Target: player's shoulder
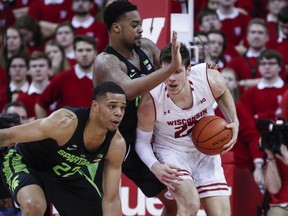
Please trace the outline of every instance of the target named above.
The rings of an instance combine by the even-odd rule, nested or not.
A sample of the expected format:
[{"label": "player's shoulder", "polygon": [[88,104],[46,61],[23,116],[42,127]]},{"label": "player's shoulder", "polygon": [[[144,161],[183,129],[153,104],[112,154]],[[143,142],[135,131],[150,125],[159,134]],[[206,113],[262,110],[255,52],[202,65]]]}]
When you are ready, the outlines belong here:
[{"label": "player's shoulder", "polygon": [[47,119],[53,122],[61,128],[68,128],[73,124],[77,123],[78,121],[77,115],[72,111],[66,108],[60,108],[52,113]]},{"label": "player's shoulder", "polygon": [[119,61],[118,57],[112,54],[110,54],[106,52],[102,52],[96,56],[95,62],[99,64],[100,63],[104,63],[104,64],[111,61],[113,62],[117,61],[115,62]]},{"label": "player's shoulder", "polygon": [[156,44],[151,40],[147,38],[142,38],[141,43],[141,47],[140,47],[143,51],[148,52],[150,52],[154,50],[159,50]]},{"label": "player's shoulder", "polygon": [[115,150],[112,152],[117,152],[122,154],[124,155],[126,151],[126,142],[124,138],[120,132],[118,129],[113,137],[111,142],[112,148],[110,148]]}]

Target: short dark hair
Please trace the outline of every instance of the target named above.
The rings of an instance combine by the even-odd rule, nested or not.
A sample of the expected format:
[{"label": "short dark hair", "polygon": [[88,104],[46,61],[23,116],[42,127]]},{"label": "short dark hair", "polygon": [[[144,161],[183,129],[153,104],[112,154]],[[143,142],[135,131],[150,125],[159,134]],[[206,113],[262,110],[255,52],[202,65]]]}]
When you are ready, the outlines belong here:
[{"label": "short dark hair", "polygon": [[267,35],[269,35],[269,29],[267,24],[265,20],[261,18],[253,18],[248,24],[247,29],[247,33],[251,26],[255,24],[255,25],[259,25],[263,26],[265,30]]},{"label": "short dark hair", "polygon": [[[171,50],[172,44],[170,43],[167,45],[161,50],[160,55],[160,63],[167,62],[165,63],[170,63],[172,59],[171,54]],[[180,45],[180,53],[182,58],[182,62],[186,69],[190,64],[190,55],[189,51],[186,46],[182,43]]]},{"label": "short dark hair", "polygon": [[127,1],[121,0],[116,0],[107,6],[104,12],[103,17],[103,18],[108,30],[110,30],[112,26],[112,24],[116,21],[123,15],[127,12],[133,11],[137,10],[137,6]]},{"label": "short dark hair", "polygon": [[[29,65],[31,61],[41,59],[45,59],[47,62],[49,68],[53,67],[52,66],[52,64],[50,58],[43,52],[38,51],[34,52],[30,57],[29,62]],[[30,65],[29,66],[30,68]]]},{"label": "short dark hair", "polygon": [[219,19],[218,15],[215,10],[207,9],[203,9],[197,16],[196,18],[199,25],[200,23],[200,26],[203,22],[204,17],[214,15],[218,18],[216,19]]},{"label": "short dark hair", "polygon": [[96,41],[93,37],[86,35],[79,35],[75,36],[75,37],[73,41],[73,49],[76,50],[76,44],[79,42],[83,41],[90,44],[94,47],[95,50],[97,50],[97,45]]},{"label": "short dark hair", "polygon": [[227,42],[227,40],[224,32],[220,30],[209,30],[211,31],[207,32],[208,40],[209,38],[209,34],[217,34],[221,36],[222,36],[223,40],[223,49],[222,54],[223,54],[226,48]]},{"label": "short dark hair", "polygon": [[10,102],[5,105],[3,109],[3,113],[6,114],[9,108],[12,107],[22,107],[26,112],[27,114],[28,112],[28,111],[26,107],[23,103],[15,101],[11,102]]},{"label": "short dark hair", "polygon": [[11,65],[14,59],[19,59],[17,58],[22,59],[23,59],[28,70],[29,66],[29,56],[25,54],[19,53],[17,53],[13,55],[8,59],[7,66],[8,72],[9,70]]},{"label": "short dark hair", "polygon": [[286,24],[287,22],[288,24],[288,6],[283,7],[279,12],[278,15],[278,21],[282,21],[281,22]]},{"label": "short dark hair", "polygon": [[75,29],[71,23],[67,21],[63,22],[59,24],[58,24],[55,30],[55,34],[57,34],[57,31],[62,27],[66,26],[70,28],[74,36],[75,34]]},{"label": "short dark hair", "polygon": [[109,81],[108,81],[100,84],[95,87],[93,93],[93,100],[97,100],[103,97],[104,95],[105,97],[107,93],[124,94],[125,96],[125,93],[123,89],[117,84],[113,82]]},{"label": "short dark hair", "polygon": [[269,59],[275,58],[276,59],[278,64],[282,67],[283,66],[283,62],[282,57],[280,53],[274,50],[270,49],[265,49],[267,50],[264,50],[261,52],[259,57],[258,58],[258,62],[259,62],[264,59],[264,58]]}]

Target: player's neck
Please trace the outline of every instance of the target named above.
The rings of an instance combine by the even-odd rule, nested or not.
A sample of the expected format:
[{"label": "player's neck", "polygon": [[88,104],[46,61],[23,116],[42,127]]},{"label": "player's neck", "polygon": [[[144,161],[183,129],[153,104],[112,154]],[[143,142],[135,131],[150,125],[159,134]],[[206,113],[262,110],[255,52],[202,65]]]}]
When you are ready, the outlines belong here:
[{"label": "player's neck", "polygon": [[119,53],[124,57],[128,59],[133,59],[134,55],[136,54],[133,47],[130,48],[126,46],[122,46],[124,45],[122,44],[117,41],[115,41],[111,40],[109,45],[115,50]]}]

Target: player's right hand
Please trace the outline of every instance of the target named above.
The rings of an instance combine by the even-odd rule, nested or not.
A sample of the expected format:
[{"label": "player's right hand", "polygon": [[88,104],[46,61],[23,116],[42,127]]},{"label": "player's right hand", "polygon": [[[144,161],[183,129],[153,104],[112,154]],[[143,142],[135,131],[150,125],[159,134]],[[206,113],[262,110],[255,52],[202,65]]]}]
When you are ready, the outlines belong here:
[{"label": "player's right hand", "polygon": [[152,165],[151,169],[152,173],[158,178],[160,182],[164,184],[168,189],[175,190],[175,185],[179,185],[179,181],[181,181],[183,180],[180,176],[184,175],[180,172],[180,168],[170,164],[161,164],[160,162],[156,162]]},{"label": "player's right hand", "polygon": [[174,73],[175,72],[181,67],[182,59],[180,52],[180,43],[181,42],[177,41],[177,32],[175,31],[173,31],[172,38],[171,56],[172,57],[171,61],[171,65],[174,69]]}]

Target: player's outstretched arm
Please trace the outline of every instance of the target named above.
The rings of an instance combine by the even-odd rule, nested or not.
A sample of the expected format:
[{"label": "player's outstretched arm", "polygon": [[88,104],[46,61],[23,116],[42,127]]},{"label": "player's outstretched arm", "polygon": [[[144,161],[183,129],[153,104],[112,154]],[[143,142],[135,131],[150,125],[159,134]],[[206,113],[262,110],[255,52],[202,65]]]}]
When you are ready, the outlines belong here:
[{"label": "player's outstretched arm", "polygon": [[126,146],[125,141],[118,130],[111,142],[108,153],[107,154],[105,160],[103,174],[103,197],[102,202],[103,216],[109,216],[113,215],[118,216],[122,216],[121,200],[120,199],[119,187],[121,176],[121,169],[125,154],[126,150]]},{"label": "player's outstretched arm", "polygon": [[69,139],[69,135],[74,126],[76,128],[75,120],[77,120],[76,115],[72,112],[66,109],[59,109],[46,118],[36,120],[32,122],[25,124],[20,125],[5,129],[0,129],[0,147],[8,146],[12,145],[16,143],[36,141],[44,139],[51,138],[57,141],[60,145]]},{"label": "player's outstretched arm", "polygon": [[236,111],[235,104],[234,100],[230,92],[227,88],[223,77],[219,71],[211,69],[208,69],[208,79],[213,92],[214,96],[216,99],[220,109],[224,116],[226,120],[229,124],[225,127],[233,129],[232,130],[232,134],[233,134],[232,138],[229,143],[227,143],[224,147],[226,150],[222,152],[222,154],[227,152],[232,149],[237,140],[238,133],[239,129],[239,123]]},{"label": "player's outstretched arm", "polygon": [[170,75],[180,68],[182,59],[180,53],[180,44],[177,40],[177,33],[173,31],[172,44],[172,60],[168,67],[162,68],[146,76],[132,80],[127,76],[125,66],[121,63],[117,57],[110,55],[106,53],[102,53],[97,56],[94,63],[93,76],[93,82],[94,86],[105,81],[112,81],[116,83],[122,87],[128,100],[132,100],[138,96],[143,95],[154,88],[162,82],[166,80]]},{"label": "player's outstretched arm", "polygon": [[147,94],[143,96],[139,105],[137,113],[138,120],[137,129],[137,136],[136,140],[135,149],[140,158],[153,173],[164,185],[173,190],[175,189],[175,184],[182,180],[179,176],[182,174],[178,172],[179,168],[173,165],[169,164],[163,164],[158,161],[154,153],[150,142],[152,137],[155,120],[155,110],[151,96]]}]

